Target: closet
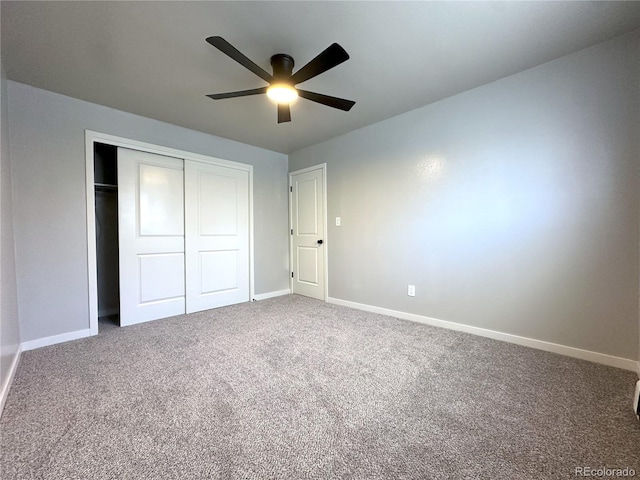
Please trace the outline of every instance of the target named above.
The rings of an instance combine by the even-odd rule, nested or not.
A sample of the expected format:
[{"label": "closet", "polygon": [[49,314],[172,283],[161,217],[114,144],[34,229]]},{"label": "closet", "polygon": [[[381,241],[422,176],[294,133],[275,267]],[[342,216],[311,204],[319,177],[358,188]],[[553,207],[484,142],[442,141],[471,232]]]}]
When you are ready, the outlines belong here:
[{"label": "closet", "polygon": [[97,260],[98,314],[101,328],[112,324],[119,325],[119,276],[118,253],[118,201],[117,178],[117,150],[115,146],[99,143],[94,143],[94,180],[95,220]]},{"label": "closet", "polygon": [[[250,166],[223,161],[219,163],[178,158],[122,147],[110,147],[109,180],[98,175],[98,158],[104,156],[96,143],[95,159],[96,199],[96,222],[99,306],[117,303],[121,326],[248,301],[250,295],[249,226]],[[102,212],[115,207],[115,226],[113,220],[114,212],[98,214],[98,197],[112,196],[111,201],[100,200]],[[114,272],[117,279],[116,298],[106,286],[114,287]],[[106,216],[112,229],[106,236]],[[105,264],[115,268],[107,275]]]}]

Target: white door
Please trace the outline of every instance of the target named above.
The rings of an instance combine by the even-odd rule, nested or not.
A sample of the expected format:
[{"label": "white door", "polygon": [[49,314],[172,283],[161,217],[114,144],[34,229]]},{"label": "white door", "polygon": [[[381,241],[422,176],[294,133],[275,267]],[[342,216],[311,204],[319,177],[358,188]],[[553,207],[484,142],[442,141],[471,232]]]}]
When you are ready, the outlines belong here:
[{"label": "white door", "polygon": [[294,293],[325,300],[325,246],[324,179],[324,170],[321,166],[313,169],[291,174],[291,190],[292,264],[292,291]]},{"label": "white door", "polygon": [[187,313],[249,301],[249,175],[248,171],[207,164],[194,161],[185,160],[186,265]]},{"label": "white door", "polygon": [[120,322],[123,326],[185,313],[184,200],[184,160],[118,147],[118,201],[120,300]]}]

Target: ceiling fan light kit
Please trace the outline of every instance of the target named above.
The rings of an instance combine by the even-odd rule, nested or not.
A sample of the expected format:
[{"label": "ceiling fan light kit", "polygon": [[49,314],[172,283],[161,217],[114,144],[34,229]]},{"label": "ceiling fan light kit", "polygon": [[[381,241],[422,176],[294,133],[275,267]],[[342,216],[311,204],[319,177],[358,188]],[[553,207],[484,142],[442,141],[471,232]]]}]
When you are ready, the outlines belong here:
[{"label": "ceiling fan light kit", "polygon": [[247,90],[206,95],[210,98],[216,100],[260,94],[266,93],[271,100],[277,103],[278,111],[278,123],[291,122],[290,105],[300,97],[337,109],[348,111],[355,105],[353,101],[294,88],[297,84],[301,83],[329,70],[349,59],[347,52],[337,43],[331,45],[299,70],[293,75],[294,60],[291,56],[284,54],[276,54],[271,57],[272,75],[267,72],[244,55],[223,38],[218,36],[213,36],[206,39],[207,42],[267,82],[270,86]]},{"label": "ceiling fan light kit", "polygon": [[298,97],[297,90],[293,86],[285,84],[272,84],[267,90],[266,94],[270,99],[276,103],[281,104],[290,104],[296,101]]}]

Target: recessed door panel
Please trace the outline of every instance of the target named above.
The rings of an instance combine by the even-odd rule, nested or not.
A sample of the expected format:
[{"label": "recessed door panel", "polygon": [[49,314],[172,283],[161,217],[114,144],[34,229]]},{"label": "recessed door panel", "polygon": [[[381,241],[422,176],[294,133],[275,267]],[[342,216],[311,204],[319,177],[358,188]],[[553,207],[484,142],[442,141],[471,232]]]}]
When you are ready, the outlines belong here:
[{"label": "recessed door panel", "polygon": [[140,300],[140,304],[167,300],[184,297],[185,293],[184,274],[185,274],[184,263],[184,252],[177,253],[147,254],[139,255]]},{"label": "recessed door panel", "polygon": [[301,247],[303,246],[297,248],[298,272],[298,281],[317,286],[318,282],[318,248],[314,247]]},{"label": "recessed door panel", "polygon": [[299,180],[296,186],[297,206],[296,217],[297,235],[318,235],[318,208],[317,204],[318,196],[318,178],[313,177]]},{"label": "recessed door panel", "polygon": [[229,251],[199,252],[200,258],[200,262],[201,294],[208,294],[225,291],[234,290],[238,288],[238,250],[232,250]]},{"label": "recessed door panel", "polygon": [[184,236],[184,204],[183,199],[184,195],[183,188],[184,184],[183,171],[158,165],[140,164],[138,165],[139,185],[139,220],[141,236]]},{"label": "recessed door panel", "polygon": [[229,235],[233,236],[237,235],[238,229],[238,179],[234,177],[226,177],[204,172],[198,172],[199,192],[201,205],[210,207],[200,209],[200,218],[199,231],[201,235]]}]

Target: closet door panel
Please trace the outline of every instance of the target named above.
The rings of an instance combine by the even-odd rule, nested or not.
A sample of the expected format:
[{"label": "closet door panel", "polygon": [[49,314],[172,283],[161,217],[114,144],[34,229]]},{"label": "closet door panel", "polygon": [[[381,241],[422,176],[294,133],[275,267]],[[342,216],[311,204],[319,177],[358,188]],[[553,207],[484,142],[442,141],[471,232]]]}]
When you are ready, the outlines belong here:
[{"label": "closet door panel", "polygon": [[128,325],[185,313],[185,254],[184,231],[184,160],[123,148],[118,148],[118,174],[119,200],[118,204],[120,265],[120,325]]},{"label": "closet door panel", "polygon": [[158,165],[139,164],[139,219],[141,236],[184,236],[183,171]]},{"label": "closet door panel", "polygon": [[186,268],[187,313],[238,303],[249,301],[249,175],[247,171],[186,160],[185,165],[185,190]]},{"label": "closet door panel", "polygon": [[139,254],[140,299],[143,304],[145,303],[184,297],[185,293],[184,264],[184,253],[161,253],[159,254]]},{"label": "closet door panel", "polygon": [[238,234],[238,178],[220,176],[210,173],[200,172],[198,176],[198,189],[200,193],[200,202],[205,208],[198,209],[199,217],[199,229],[201,235],[226,237],[231,238]]},{"label": "closet door panel", "polygon": [[238,277],[238,264],[239,262],[237,250],[230,250],[226,251],[207,251],[199,252],[200,259],[199,266],[200,276],[201,274],[199,293],[200,295],[226,291],[236,290],[239,286]]}]

